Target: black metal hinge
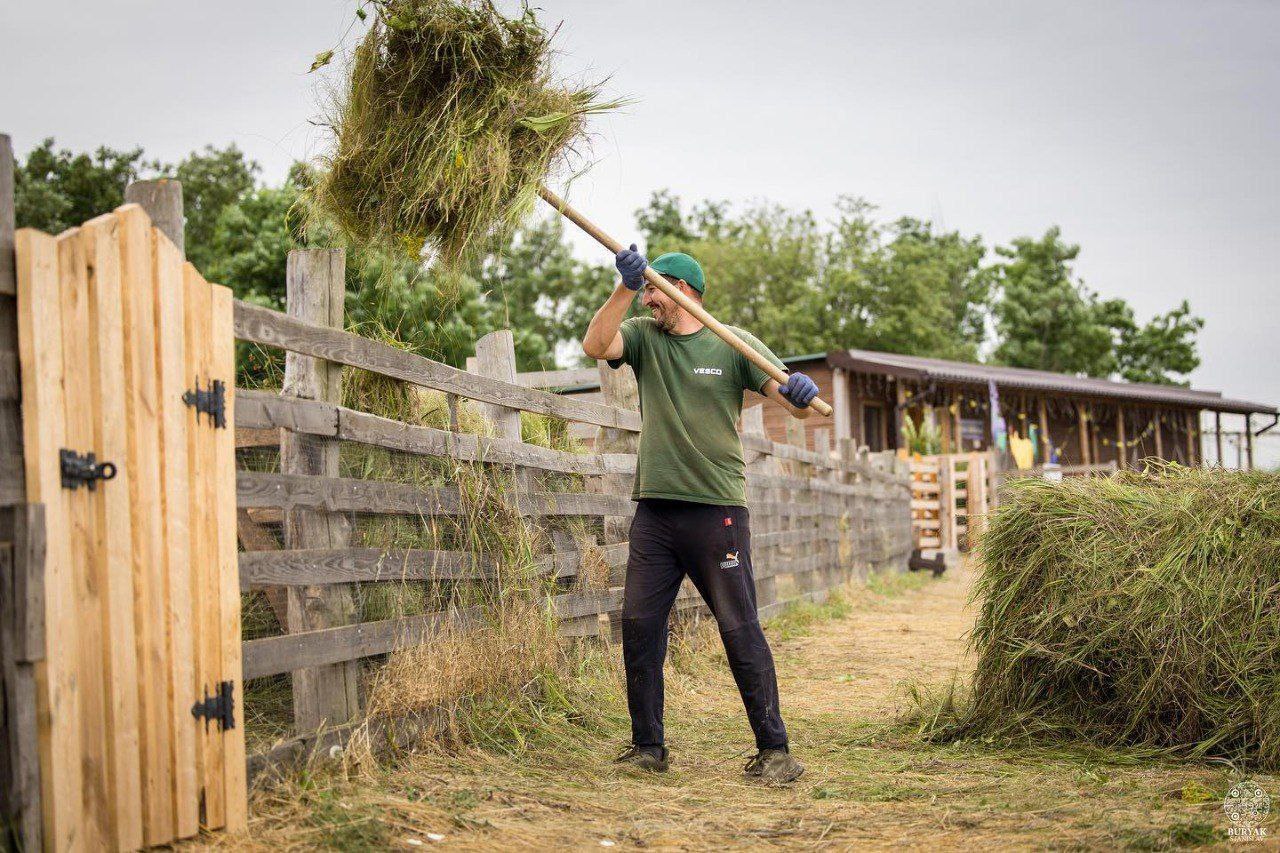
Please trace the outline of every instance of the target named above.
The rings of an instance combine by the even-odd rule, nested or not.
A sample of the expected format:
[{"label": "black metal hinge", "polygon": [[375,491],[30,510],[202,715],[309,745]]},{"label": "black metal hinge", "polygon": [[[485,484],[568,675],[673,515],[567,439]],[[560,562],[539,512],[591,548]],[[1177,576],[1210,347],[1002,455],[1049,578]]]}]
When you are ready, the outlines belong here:
[{"label": "black metal hinge", "polygon": [[116,476],[117,468],[115,464],[110,462],[98,462],[93,452],[81,454],[69,449],[64,448],[59,450],[62,487],[74,490],[83,485],[90,490],[95,490],[96,480],[110,480]]},{"label": "black metal hinge", "polygon": [[210,721],[215,721],[222,732],[235,727],[234,712],[233,681],[221,681],[216,688],[215,693],[212,697],[206,692],[202,701],[197,701],[192,708],[192,714],[198,719],[204,719],[206,731]]},{"label": "black metal hinge", "polygon": [[184,403],[196,409],[197,423],[201,413],[207,414],[211,420],[215,428],[226,428],[225,409],[225,383],[220,380],[212,380],[207,388],[201,389],[199,379],[197,376],[194,390],[187,390],[182,397]]}]

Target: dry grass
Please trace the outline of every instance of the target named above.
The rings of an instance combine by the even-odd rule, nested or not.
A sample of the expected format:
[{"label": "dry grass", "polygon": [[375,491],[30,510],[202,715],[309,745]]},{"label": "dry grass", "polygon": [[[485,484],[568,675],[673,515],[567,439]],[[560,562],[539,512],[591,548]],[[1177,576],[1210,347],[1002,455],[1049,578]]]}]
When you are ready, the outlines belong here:
[{"label": "dry grass", "polygon": [[1109,478],[1078,478],[1056,484],[1034,479],[1012,483],[1001,509],[990,518],[979,544],[983,570],[978,590],[982,603],[974,633],[977,656],[973,692],[939,720],[938,737],[1087,741],[1102,746],[1142,747],[1192,758],[1217,757],[1274,770],[1280,768],[1280,531],[1280,475],[1166,465]]},{"label": "dry grass", "polygon": [[[220,846],[278,851],[411,849],[438,843],[460,850],[595,849],[606,839],[620,849],[698,850],[926,847],[944,849],[1180,849],[1225,843],[1221,799],[1234,776],[1228,766],[1153,761],[1140,754],[1111,750],[1002,748],[980,743],[928,745],[895,724],[910,702],[908,683],[943,688],[968,670],[964,639],[975,614],[965,601],[973,575],[965,570],[935,581],[912,577],[853,587],[833,602],[794,613],[767,626],[778,664],[783,710],[797,752],[809,766],[796,785],[772,789],[744,782],[738,769],[750,751],[749,729],[711,623],[704,619],[673,644],[667,682],[668,732],[675,762],[671,773],[658,776],[621,771],[608,761],[629,732],[616,649],[564,657],[567,668],[539,718],[521,717],[522,740],[503,734],[502,721],[520,717],[519,705],[495,702],[475,716],[495,738],[488,744],[423,749],[352,775],[319,767],[284,787],[255,792],[249,837],[218,840]],[[1260,776],[1263,789],[1280,793],[1280,777]]]},{"label": "dry grass", "polygon": [[334,141],[313,194],[316,206],[358,245],[386,250],[393,255],[418,257],[425,247],[455,271],[493,235],[514,228],[536,203],[538,187],[585,139],[587,116],[618,105],[601,99],[598,86],[572,86],[552,80],[550,36],[527,5],[514,17],[505,17],[490,0],[371,0],[364,5],[373,12],[373,24],[353,55],[348,84],[330,111]]}]

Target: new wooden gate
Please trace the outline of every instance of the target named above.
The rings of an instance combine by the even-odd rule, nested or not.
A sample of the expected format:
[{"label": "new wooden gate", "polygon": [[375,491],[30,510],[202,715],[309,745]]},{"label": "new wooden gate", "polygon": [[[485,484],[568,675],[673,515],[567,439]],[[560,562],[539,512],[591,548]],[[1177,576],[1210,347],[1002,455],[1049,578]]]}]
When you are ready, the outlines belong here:
[{"label": "new wooden gate", "polygon": [[47,540],[45,582],[46,656],[36,669],[44,840],[50,849],[131,849],[195,835],[201,827],[243,827],[246,807],[240,644],[240,607],[236,557],[233,407],[234,366],[231,294],[225,287],[209,285],[135,204],[54,237],[28,229],[16,233],[20,356],[28,501],[45,505]]}]

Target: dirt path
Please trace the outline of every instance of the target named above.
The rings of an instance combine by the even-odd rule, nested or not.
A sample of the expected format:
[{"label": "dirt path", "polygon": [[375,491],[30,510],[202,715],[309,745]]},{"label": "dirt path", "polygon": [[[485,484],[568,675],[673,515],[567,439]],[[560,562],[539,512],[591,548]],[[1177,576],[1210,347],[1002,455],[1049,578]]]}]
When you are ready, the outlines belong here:
[{"label": "dirt path", "polygon": [[[809,767],[797,785],[772,789],[743,780],[740,767],[752,750],[744,714],[721,653],[703,651],[668,676],[667,715],[673,770],[661,776],[615,770],[608,760],[627,738],[626,718],[620,695],[612,697],[609,724],[571,744],[532,746],[517,759],[477,750],[460,756],[422,755],[355,783],[258,803],[252,839],[265,848],[386,849],[437,846],[455,849],[842,849],[852,847],[1166,849],[1220,842],[1227,824],[1220,805],[1228,771],[1204,765],[1156,765],[1125,761],[1123,756],[1063,751],[1006,751],[978,745],[930,746],[885,730],[906,703],[905,684],[941,687],[966,670],[964,641],[973,619],[966,601],[972,574],[960,569],[939,580],[910,579],[854,592],[845,615],[797,628],[793,618],[768,627],[778,665],[783,708],[795,751]],[[1263,786],[1280,795],[1280,779],[1260,776]]]}]

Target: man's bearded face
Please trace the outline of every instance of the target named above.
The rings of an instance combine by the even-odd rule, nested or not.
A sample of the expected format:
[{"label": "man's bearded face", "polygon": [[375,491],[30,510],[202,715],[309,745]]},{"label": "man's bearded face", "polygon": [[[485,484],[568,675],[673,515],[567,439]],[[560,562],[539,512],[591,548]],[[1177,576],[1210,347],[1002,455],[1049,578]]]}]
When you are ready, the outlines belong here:
[{"label": "man's bearded face", "polygon": [[652,285],[646,285],[642,293],[642,304],[651,311],[651,315],[663,331],[669,333],[675,329],[680,307],[658,288]]}]

